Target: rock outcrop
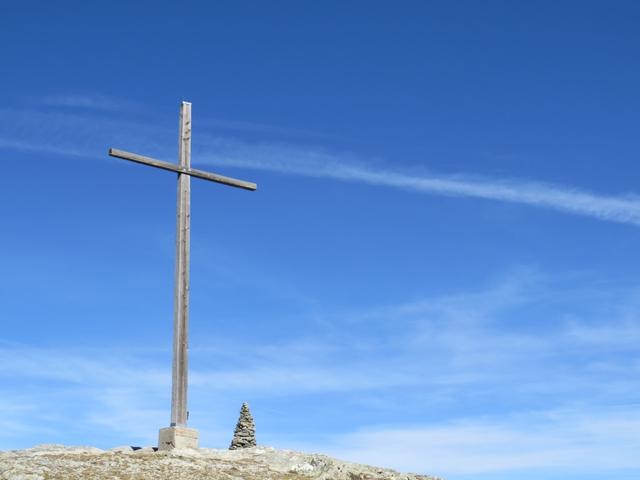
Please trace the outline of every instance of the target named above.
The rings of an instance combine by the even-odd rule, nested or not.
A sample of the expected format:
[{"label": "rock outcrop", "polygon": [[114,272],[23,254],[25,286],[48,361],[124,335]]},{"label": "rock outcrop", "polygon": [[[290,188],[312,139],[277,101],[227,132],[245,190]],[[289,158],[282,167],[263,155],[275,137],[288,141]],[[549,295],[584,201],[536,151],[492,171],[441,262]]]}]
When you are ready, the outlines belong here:
[{"label": "rock outcrop", "polygon": [[234,450],[217,450],[211,449],[156,451],[149,447],[136,450],[128,447],[118,447],[108,451],[86,447],[68,447],[52,445],[45,445],[31,449],[16,451],[0,452],[0,480],[205,480],[356,480],[439,480],[434,477],[399,473],[389,470],[339,461],[323,455],[309,454],[258,447]]},{"label": "rock outcrop", "polygon": [[241,407],[239,419],[236,425],[233,438],[229,448],[232,450],[245,448],[256,447],[255,425],[247,403],[245,402]]}]

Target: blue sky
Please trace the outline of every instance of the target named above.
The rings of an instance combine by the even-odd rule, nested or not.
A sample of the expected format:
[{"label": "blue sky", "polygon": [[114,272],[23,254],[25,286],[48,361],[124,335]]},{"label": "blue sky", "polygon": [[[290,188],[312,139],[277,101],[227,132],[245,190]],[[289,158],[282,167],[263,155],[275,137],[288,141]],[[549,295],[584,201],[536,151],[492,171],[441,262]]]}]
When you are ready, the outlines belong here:
[{"label": "blue sky", "polygon": [[0,109],[1,215],[0,449],[25,448],[40,443],[89,444],[105,448],[125,444],[150,445],[169,420],[175,201],[175,175],[107,157],[111,146],[175,162],[179,103],[193,101],[193,166],[257,182],[260,190],[253,193],[193,180],[190,425],[200,430],[202,446],[226,448],[242,401],[250,402],[262,445],[323,452],[349,460],[438,475],[451,479],[637,479],[640,475],[640,315],[640,198],[638,194],[640,5],[626,1],[288,2],[36,2],[22,1],[0,6],[1,105]]}]

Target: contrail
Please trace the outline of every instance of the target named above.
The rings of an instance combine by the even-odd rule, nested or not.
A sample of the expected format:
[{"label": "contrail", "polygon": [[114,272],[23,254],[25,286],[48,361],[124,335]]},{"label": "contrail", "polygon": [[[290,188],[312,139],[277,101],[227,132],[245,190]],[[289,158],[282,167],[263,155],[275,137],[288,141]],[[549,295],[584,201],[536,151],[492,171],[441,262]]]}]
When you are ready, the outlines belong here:
[{"label": "contrail", "polygon": [[606,196],[558,185],[514,179],[486,179],[470,178],[464,175],[448,176],[413,174],[397,170],[373,167],[351,157],[344,158],[323,152],[281,145],[248,146],[235,143],[227,143],[217,140],[204,151],[204,162],[212,164],[275,171],[280,173],[365,183],[371,185],[396,188],[430,194],[487,199],[536,206],[613,222],[640,225],[640,197],[634,195]]},{"label": "contrail", "polygon": [[[499,179],[477,177],[463,174],[452,176],[410,171],[406,169],[379,167],[377,163],[351,155],[337,154],[318,149],[277,143],[251,144],[200,133],[194,145],[194,163],[275,171],[280,173],[363,183],[429,194],[485,199],[541,207],[602,220],[640,226],[640,198],[636,194],[607,196],[569,187],[520,179]],[[128,127],[125,132],[137,131],[136,142],[146,150],[161,156],[165,150],[167,131],[157,127],[119,119],[93,117],[91,123],[82,115],[40,112],[24,110],[0,109],[0,126],[0,149],[5,149],[90,157],[104,157],[105,145],[122,138],[130,138],[122,131],[125,123]]]}]

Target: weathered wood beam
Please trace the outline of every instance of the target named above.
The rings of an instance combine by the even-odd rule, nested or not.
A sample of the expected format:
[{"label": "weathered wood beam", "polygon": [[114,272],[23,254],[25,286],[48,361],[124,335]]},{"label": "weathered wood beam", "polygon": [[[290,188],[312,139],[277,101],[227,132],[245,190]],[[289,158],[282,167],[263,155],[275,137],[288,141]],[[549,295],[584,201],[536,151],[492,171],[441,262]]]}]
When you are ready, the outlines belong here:
[{"label": "weathered wood beam", "polygon": [[110,148],[108,154],[113,157],[119,158],[151,166],[158,168],[199,178],[206,180],[252,191],[257,190],[257,185],[254,183],[200,170],[196,169],[183,167],[172,163],[159,160],[114,148]]},{"label": "weathered wood beam", "polygon": [[[190,242],[190,176],[180,173],[177,180],[177,222],[174,307],[173,360],[172,369],[172,395],[171,426],[186,427],[187,423],[188,347],[189,310]],[[191,165],[191,103],[183,101],[180,111],[179,144],[178,165],[183,168],[189,169]]]}]

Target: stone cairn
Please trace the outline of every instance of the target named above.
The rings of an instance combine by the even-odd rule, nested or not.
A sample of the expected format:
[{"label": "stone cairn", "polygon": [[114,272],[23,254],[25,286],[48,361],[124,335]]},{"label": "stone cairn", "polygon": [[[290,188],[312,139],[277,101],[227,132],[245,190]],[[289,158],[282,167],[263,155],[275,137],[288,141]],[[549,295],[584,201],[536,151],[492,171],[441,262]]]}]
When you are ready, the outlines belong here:
[{"label": "stone cairn", "polygon": [[255,425],[247,403],[245,402],[241,407],[239,419],[235,428],[234,435],[229,449],[233,450],[252,447],[256,446],[255,429]]}]

